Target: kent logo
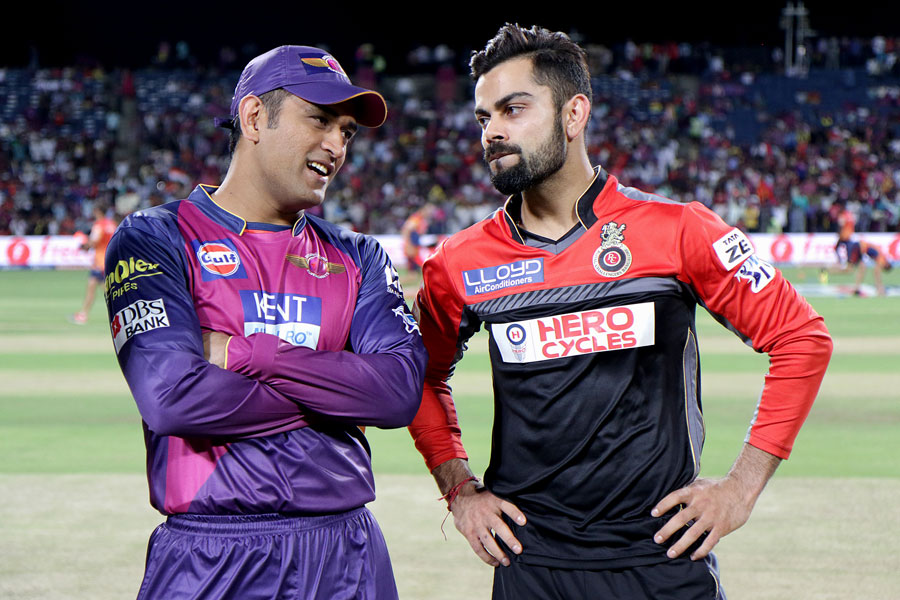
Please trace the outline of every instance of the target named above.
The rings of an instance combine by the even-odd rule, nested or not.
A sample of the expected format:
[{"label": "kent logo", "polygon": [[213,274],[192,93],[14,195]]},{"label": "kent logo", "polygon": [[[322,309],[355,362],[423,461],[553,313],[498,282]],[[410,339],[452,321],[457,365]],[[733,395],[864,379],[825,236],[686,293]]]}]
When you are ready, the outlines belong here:
[{"label": "kent logo", "polygon": [[466,294],[470,296],[488,293],[502,289],[535,283],[542,283],[544,279],[544,267],[543,258],[518,261],[511,263],[465,271],[462,273]]},{"label": "kent logo", "polygon": [[322,299],[318,297],[250,290],[241,290],[240,295],[244,318],[244,335],[248,336],[257,333],[270,333],[293,345],[315,349],[318,342],[322,320]]},{"label": "kent logo", "polygon": [[205,242],[194,240],[192,243],[199,263],[203,270],[202,275],[203,281],[209,281],[222,278],[246,278],[246,273],[239,254],[233,243],[229,240],[224,239]]},{"label": "kent logo", "polygon": [[110,324],[115,348],[117,354],[127,341],[136,335],[156,329],[170,326],[164,304],[163,298],[152,300],[139,300],[118,311],[114,316]]}]

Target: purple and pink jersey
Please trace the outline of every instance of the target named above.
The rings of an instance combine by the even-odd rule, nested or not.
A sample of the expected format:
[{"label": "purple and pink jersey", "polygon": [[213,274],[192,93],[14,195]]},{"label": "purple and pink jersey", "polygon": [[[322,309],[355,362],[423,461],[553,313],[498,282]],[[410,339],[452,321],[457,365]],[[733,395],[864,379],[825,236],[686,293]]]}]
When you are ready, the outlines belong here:
[{"label": "purple and pink jersey", "polygon": [[[417,326],[405,304],[396,272],[377,241],[305,214],[291,228],[249,223],[217,206],[210,195],[216,188],[201,185],[185,200],[134,213],[121,223],[107,250],[105,290],[115,350],[144,422],[151,504],[164,514],[329,514],[357,508],[375,498],[368,445],[358,426],[401,427],[413,420],[420,402],[426,356]],[[205,329],[230,334],[225,370],[205,361],[202,334]]]}]

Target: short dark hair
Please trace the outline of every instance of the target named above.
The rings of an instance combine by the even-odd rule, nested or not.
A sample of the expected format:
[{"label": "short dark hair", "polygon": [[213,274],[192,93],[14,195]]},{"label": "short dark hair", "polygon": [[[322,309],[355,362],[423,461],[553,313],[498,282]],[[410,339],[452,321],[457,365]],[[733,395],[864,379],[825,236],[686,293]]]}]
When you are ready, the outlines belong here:
[{"label": "short dark hair", "polygon": [[[272,129],[277,127],[280,113],[284,100],[290,93],[282,88],[277,89],[261,94],[259,97],[267,113],[267,128]],[[241,135],[241,129],[239,115],[234,118],[230,129],[229,144],[228,148],[230,153],[233,154]]]},{"label": "short dark hair", "polygon": [[563,32],[552,32],[547,29],[536,26],[526,29],[516,24],[506,23],[481,51],[473,53],[470,61],[471,77],[475,81],[498,65],[513,58],[528,57],[532,62],[534,82],[550,87],[557,110],[561,110],[563,105],[576,94],[583,94],[592,102],[592,93],[590,75],[584,50]]}]

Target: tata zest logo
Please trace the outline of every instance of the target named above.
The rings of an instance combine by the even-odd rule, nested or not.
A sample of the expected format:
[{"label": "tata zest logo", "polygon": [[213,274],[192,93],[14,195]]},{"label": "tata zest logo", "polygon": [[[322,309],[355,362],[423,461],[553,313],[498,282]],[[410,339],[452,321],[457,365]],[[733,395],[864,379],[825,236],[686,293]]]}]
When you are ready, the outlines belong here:
[{"label": "tata zest logo", "polygon": [[227,277],[237,274],[241,266],[241,260],[239,255],[235,248],[229,244],[223,241],[201,243],[197,249],[196,254],[199,262],[203,269],[210,274],[222,277]]},{"label": "tata zest logo", "polygon": [[505,264],[466,271],[462,273],[466,294],[470,296],[488,293],[506,288],[544,282],[543,258],[523,260]]}]

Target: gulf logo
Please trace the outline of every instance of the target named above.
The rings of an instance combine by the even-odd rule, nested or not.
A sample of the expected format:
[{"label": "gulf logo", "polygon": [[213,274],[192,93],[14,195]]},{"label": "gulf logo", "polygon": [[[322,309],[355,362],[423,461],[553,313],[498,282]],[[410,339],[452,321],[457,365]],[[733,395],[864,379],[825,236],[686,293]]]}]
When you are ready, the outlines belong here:
[{"label": "gulf logo", "polygon": [[241,265],[241,260],[237,252],[225,244],[217,242],[208,242],[201,244],[197,250],[197,258],[204,270],[214,275],[225,277],[231,276],[237,272]]}]

